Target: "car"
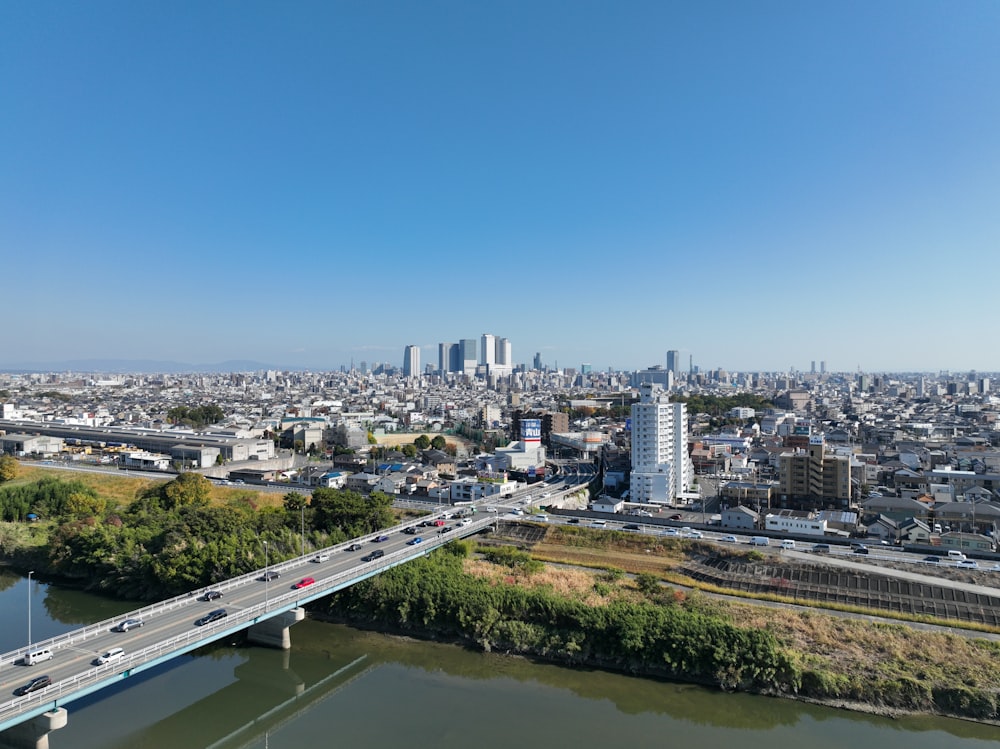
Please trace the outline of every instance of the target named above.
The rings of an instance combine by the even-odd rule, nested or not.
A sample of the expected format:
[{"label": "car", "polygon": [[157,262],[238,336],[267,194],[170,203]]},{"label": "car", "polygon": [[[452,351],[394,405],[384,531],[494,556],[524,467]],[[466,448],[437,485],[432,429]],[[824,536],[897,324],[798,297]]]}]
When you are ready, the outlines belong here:
[{"label": "car", "polygon": [[956,564],[957,567],[960,567],[974,569],[978,569],[979,567],[978,562],[975,560],[964,559],[966,560],[959,560]]},{"label": "car", "polygon": [[438,534],[445,534],[452,531],[453,530],[452,526],[444,526],[438,530]]},{"label": "car", "polygon": [[685,535],[689,538],[694,539],[703,539],[703,532],[696,530],[691,530]]},{"label": "car", "polygon": [[195,621],[195,626],[203,626],[212,623],[228,616],[226,609],[216,609],[203,616]]},{"label": "car", "polygon": [[351,543],[345,550],[349,552],[358,551],[364,547],[359,543]]},{"label": "car", "polygon": [[930,563],[935,564],[940,563],[941,558],[937,556],[933,555],[929,555],[924,557],[922,561],[926,563]]},{"label": "car", "polygon": [[418,536],[406,542],[408,546],[409,545],[412,546],[417,545],[423,542],[423,538]]},{"label": "car", "polygon": [[125,655],[124,649],[120,647],[116,647],[111,649],[94,659],[93,665],[103,665],[114,661],[121,660]]},{"label": "car", "polygon": [[405,528],[402,531],[403,534],[410,535],[415,535],[417,531],[416,527],[412,526]]},{"label": "car", "polygon": [[312,559],[312,562],[317,563],[321,563],[330,560],[330,553],[324,552],[319,554]]},{"label": "car", "polygon": [[362,561],[366,562],[370,562],[380,558],[384,557],[384,551],[380,549],[377,549],[362,557]]},{"label": "car", "polygon": [[511,515],[512,514],[516,516],[522,516],[524,515],[524,511],[519,508],[516,508],[511,511]]},{"label": "car", "polygon": [[432,521],[431,522],[430,526],[437,527],[441,527],[445,525],[446,525],[445,521],[441,519],[437,519]]},{"label": "car", "polygon": [[853,553],[858,554],[865,554],[865,555],[869,554],[869,549],[862,545],[853,547]]},{"label": "car", "polygon": [[468,518],[465,518],[458,523],[459,526],[467,526],[472,524],[472,520]]},{"label": "car", "polygon": [[53,683],[50,676],[44,675],[32,678],[29,682],[14,690],[14,694],[18,696],[22,696],[49,686]]},{"label": "car", "polygon": [[222,592],[217,590],[208,590],[202,596],[201,600],[206,601],[211,601],[221,599],[223,596]]},{"label": "car", "polygon": [[720,538],[719,540],[723,542],[733,543],[737,543],[737,538],[733,535],[727,535]]},{"label": "car", "polygon": [[641,531],[641,526],[637,524],[627,524],[623,526],[623,530],[628,531]]},{"label": "car", "polygon": [[268,582],[276,579],[280,577],[280,574],[276,571],[272,570],[268,570],[262,575],[257,579],[260,581]]},{"label": "car", "polygon": [[669,528],[662,532],[662,536],[667,536],[674,537],[681,536],[678,530],[674,528]]},{"label": "car", "polygon": [[312,577],[304,577],[292,586],[293,589],[300,589],[306,587],[315,583],[315,579]]},{"label": "car", "polygon": [[682,515],[678,513],[675,513],[668,518],[673,521],[678,521],[682,519]]},{"label": "car", "polygon": [[831,551],[830,544],[820,543],[813,545],[812,550],[815,553],[827,553]]},{"label": "car", "polygon": [[384,542],[389,541],[389,535],[380,535],[372,539],[372,543],[380,543]]},{"label": "car", "polygon": [[138,618],[127,618],[118,623],[114,628],[116,632],[127,632],[131,629],[137,628],[143,626],[143,621]]},{"label": "car", "polygon": [[572,517],[566,520],[566,522],[570,524],[578,524],[581,522],[579,517]]}]

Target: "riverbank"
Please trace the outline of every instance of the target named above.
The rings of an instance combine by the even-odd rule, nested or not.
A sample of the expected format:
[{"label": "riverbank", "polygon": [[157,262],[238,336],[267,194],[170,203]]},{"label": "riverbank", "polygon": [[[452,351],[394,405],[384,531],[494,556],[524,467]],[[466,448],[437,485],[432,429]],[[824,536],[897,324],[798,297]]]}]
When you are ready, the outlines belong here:
[{"label": "riverbank", "polygon": [[633,581],[613,572],[588,572],[546,568],[530,573],[507,564],[468,558],[456,562],[439,553],[440,561],[429,559],[391,570],[339,595],[310,613],[317,617],[399,635],[454,642],[489,652],[500,652],[575,667],[600,668],[640,676],[706,685],[725,690],[791,698],[821,705],[891,717],[912,714],[933,714],[997,725],[998,647],[993,643],[946,634],[921,632],[908,627],[838,619],[813,611],[789,611],[724,601],[660,586],[659,581],[645,576]]}]

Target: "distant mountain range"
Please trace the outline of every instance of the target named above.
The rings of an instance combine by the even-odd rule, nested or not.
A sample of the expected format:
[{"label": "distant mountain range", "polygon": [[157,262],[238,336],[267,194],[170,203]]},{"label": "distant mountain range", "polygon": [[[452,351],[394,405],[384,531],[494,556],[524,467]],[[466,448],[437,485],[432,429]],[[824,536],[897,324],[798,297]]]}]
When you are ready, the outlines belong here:
[{"label": "distant mountain range", "polygon": [[265,370],[301,371],[307,368],[282,366],[247,360],[232,360],[214,364],[194,364],[170,361],[110,359],[91,359],[87,360],[71,360],[56,362],[0,363],[0,373],[34,373],[57,372],[101,373],[114,374],[149,374],[212,373],[241,372]]}]

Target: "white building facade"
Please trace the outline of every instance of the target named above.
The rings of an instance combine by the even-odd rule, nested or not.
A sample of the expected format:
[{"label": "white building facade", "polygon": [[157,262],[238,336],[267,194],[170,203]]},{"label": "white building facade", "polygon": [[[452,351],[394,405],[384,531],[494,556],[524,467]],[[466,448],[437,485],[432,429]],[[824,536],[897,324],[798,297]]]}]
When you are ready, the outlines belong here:
[{"label": "white building facade", "polygon": [[631,407],[631,449],[632,467],[630,479],[631,502],[671,504],[674,499],[685,492],[693,479],[693,469],[687,451],[687,423],[686,406],[682,403],[671,403],[662,386],[656,383],[643,383],[640,387],[640,400]]}]

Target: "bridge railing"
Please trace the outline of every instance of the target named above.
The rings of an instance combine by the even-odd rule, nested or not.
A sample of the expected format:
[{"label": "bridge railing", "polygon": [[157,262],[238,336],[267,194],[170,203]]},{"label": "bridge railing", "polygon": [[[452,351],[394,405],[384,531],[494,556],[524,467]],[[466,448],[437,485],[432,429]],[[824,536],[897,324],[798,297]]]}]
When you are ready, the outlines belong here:
[{"label": "bridge railing", "polygon": [[[363,577],[368,577],[427,553],[446,544],[454,538],[467,536],[480,531],[495,521],[494,514],[489,514],[457,528],[452,533],[432,536],[419,545],[407,546],[370,562],[362,562],[351,568],[318,580],[307,588],[286,590],[263,601],[237,610],[223,618],[126,654],[115,662],[93,666],[86,671],[0,705],[0,722],[41,706],[57,702],[64,696],[67,702],[86,687],[128,675],[130,671],[182,650],[188,650],[216,639],[226,633],[263,621],[299,604],[321,597],[332,590]],[[191,600],[191,594],[184,594],[130,613],[87,626],[61,636],[32,644],[31,651],[57,645],[69,645],[106,632],[111,624],[131,616],[138,618],[173,609]],[[262,569],[210,588],[218,590],[229,590],[259,577]],[[289,569],[300,566],[315,554],[267,567],[272,570]],[[360,540],[356,539],[328,548],[332,551]],[[7,663],[9,653],[2,658]],[[369,539],[381,534],[370,534]]]}]

